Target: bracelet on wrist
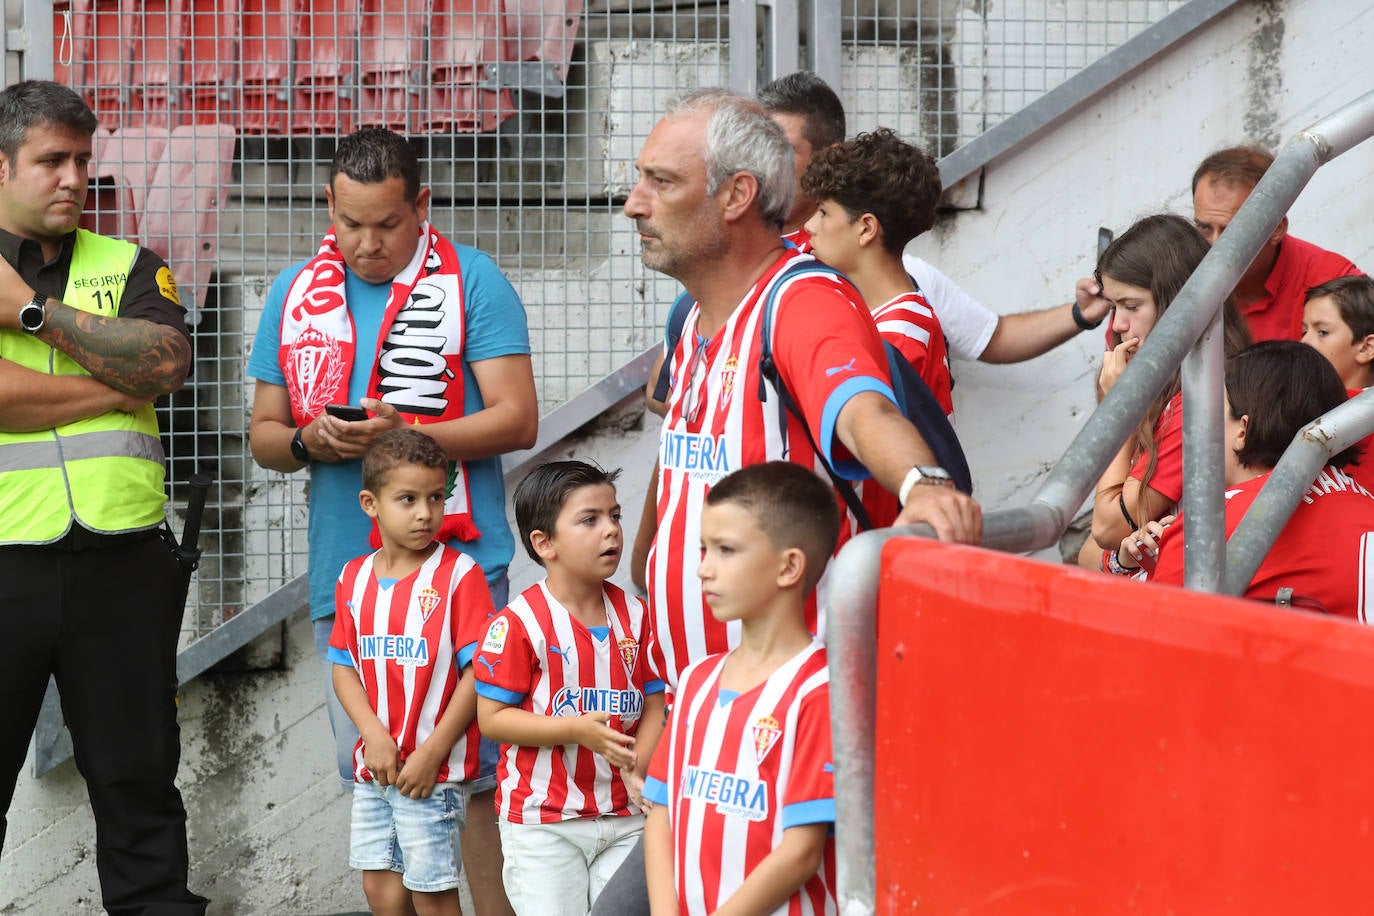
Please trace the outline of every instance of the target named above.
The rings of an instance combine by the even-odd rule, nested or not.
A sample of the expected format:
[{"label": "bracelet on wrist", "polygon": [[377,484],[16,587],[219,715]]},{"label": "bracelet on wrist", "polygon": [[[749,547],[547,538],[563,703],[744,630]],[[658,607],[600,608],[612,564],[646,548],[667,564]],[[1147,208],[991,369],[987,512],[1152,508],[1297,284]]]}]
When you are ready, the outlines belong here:
[{"label": "bracelet on wrist", "polygon": [[1134,568],[1127,567],[1121,564],[1119,558],[1119,549],[1104,549],[1104,571],[1120,576],[1128,576],[1133,575],[1138,571],[1138,567]]},{"label": "bracelet on wrist", "polygon": [[1097,322],[1090,322],[1082,312],[1076,300],[1071,307],[1071,315],[1076,325],[1083,331],[1093,330],[1099,327],[1105,318],[1099,318]]}]

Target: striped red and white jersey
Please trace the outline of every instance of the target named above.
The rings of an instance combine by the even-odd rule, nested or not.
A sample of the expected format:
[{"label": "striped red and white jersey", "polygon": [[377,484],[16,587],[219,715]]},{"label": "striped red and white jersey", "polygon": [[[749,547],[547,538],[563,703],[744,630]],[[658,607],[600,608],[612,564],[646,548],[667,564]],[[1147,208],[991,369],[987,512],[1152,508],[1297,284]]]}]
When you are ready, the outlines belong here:
[{"label": "striped red and white jersey", "polygon": [[952,383],[944,333],[937,317],[924,296],[915,290],[896,297],[871,313],[882,339],[895,347],[917,371],[943,408],[947,416],[953,416]]},{"label": "striped red and white jersey", "polygon": [[[656,538],[648,560],[647,581],[655,635],[663,652],[670,689],[688,662],[729,649],[738,641],[738,623],[723,624],[715,620],[704,605],[696,573],[700,557],[699,522],[706,494],[717,481],[738,468],[771,460],[788,460],[810,468],[830,483],[797,416],[781,412],[777,393],[765,383],[760,400],[760,342],[765,302],[783,267],[795,259],[815,259],[789,249],[762,275],[722,328],[707,342],[697,337],[698,308],[691,309],[672,361],[673,383],[660,440]],[[838,442],[834,430],[841,408],[855,395],[872,390],[892,399],[886,356],[874,324],[856,289],[843,278],[828,272],[784,276],[774,309],[772,352],[779,374],[801,411],[814,438],[839,473],[858,480],[868,473]],[[857,528],[851,517],[841,530],[841,545]],[[809,624],[819,629],[814,599],[809,605]]]},{"label": "striped red and white jersey", "polygon": [[[645,602],[608,583],[603,584],[607,626],[590,629],[573,617],[554,597],[543,581],[523,591],[490,622],[474,658],[478,695],[543,716],[577,716],[596,711],[610,712],[609,727],[629,736],[637,733],[645,695],[663,691],[665,685],[653,665],[652,631]],[[551,747],[502,744],[496,800],[499,816],[517,824],[550,823],[574,818],[636,814],[617,768],[599,755],[576,744]]]},{"label": "striped red and white jersey", "polygon": [[[415,572],[384,587],[373,572],[377,552],[347,562],[336,584],[336,612],[328,656],[332,663],[354,667],[361,679],[373,711],[388,728],[403,760],[429,737],[452,698],[463,669],[470,661],[482,626],[492,612],[491,595],[482,570],[469,556],[441,544]],[[436,782],[467,781],[478,777],[478,728],[475,716],[438,770]],[[360,737],[354,752],[355,780],[370,781],[372,776],[363,763],[364,743]]]},{"label": "striped red and white jersey", "polygon": [[[947,415],[953,417],[952,384],[945,337],[938,319],[922,294],[914,291],[898,296],[871,313],[882,339],[897,349],[914,368],[929,388]],[[860,482],[856,488],[864,506],[875,526],[888,526],[894,521],[901,508],[896,495],[869,479]]]},{"label": "striped red and white jersey", "polygon": [[[827,659],[823,645],[817,640],[750,691],[736,696],[721,692],[719,681],[727,655],[712,656],[687,668],[664,734],[654,754],[645,788],[645,798],[667,806],[672,834],[675,885],[681,913],[705,916],[724,904],[762,860],[780,844],[784,830],[800,825],[835,822]],[[821,867],[775,914],[836,914],[833,836],[827,840]]]},{"label": "striped red and white jersey", "polygon": [[810,233],[803,226],[796,229],[789,233],[785,233],[782,237],[784,241],[789,242],[796,247],[797,250],[803,253],[811,253],[812,249],[812,238]]}]

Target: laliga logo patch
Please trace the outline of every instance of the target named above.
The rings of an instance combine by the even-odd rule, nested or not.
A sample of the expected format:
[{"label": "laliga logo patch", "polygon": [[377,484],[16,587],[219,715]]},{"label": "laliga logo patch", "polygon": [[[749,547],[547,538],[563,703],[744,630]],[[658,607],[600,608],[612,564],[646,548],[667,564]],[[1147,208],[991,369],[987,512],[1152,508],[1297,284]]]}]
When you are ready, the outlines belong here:
[{"label": "laliga logo patch", "polygon": [[431,587],[427,587],[418,594],[417,599],[417,603],[421,611],[422,621],[427,621],[433,612],[440,605],[441,597],[438,591]]},{"label": "laliga logo patch", "polygon": [[622,638],[618,642],[618,648],[626,669],[628,673],[633,673],[639,649],[638,644],[633,638],[627,636]]},{"label": "laliga logo patch", "polygon": [[503,653],[509,630],[509,623],[506,618],[502,617],[496,619],[489,627],[481,648],[483,652]]},{"label": "laliga logo patch", "polygon": [[169,267],[163,266],[156,272],[156,281],[162,296],[177,305],[181,305],[178,287]]},{"label": "laliga logo patch", "polygon": [[757,763],[761,764],[782,734],[779,722],[773,716],[765,716],[758,719],[752,730]]},{"label": "laliga logo patch", "polygon": [[729,405],[733,391],[738,365],[736,354],[731,354],[726,361],[721,373],[722,383],[722,391],[720,403],[722,408]]}]

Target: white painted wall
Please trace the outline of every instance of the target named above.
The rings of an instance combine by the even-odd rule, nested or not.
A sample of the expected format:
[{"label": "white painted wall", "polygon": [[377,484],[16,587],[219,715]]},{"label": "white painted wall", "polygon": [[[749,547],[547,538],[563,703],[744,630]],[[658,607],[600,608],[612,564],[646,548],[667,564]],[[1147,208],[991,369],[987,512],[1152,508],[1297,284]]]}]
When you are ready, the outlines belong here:
[{"label": "white painted wall", "polygon": [[[1066,301],[1075,279],[1089,270],[1098,225],[1123,230],[1134,218],[1163,209],[1188,213],[1187,185],[1196,162],[1218,146],[1249,138],[1277,142],[1370,89],[1367,49],[1374,40],[1374,8],[1338,0],[1271,0],[1245,3],[1034,141],[993,163],[985,173],[981,210],[958,213],[914,245],[917,250],[998,312],[1016,312]],[[364,909],[358,878],[346,869],[347,805],[335,788],[319,675],[306,622],[296,618],[288,627],[285,671],[203,677],[182,691],[183,787],[190,811],[193,885],[215,898],[213,913],[308,914]],[[1085,334],[1039,360],[1011,367],[957,364],[956,408],[983,502],[989,508],[1025,501],[1092,408],[1091,383],[1101,348],[1099,333]],[[41,780],[22,776],[10,814],[9,839],[0,866],[0,912],[31,914],[97,913],[92,824],[80,779],[69,762]],[[1292,232],[1374,268],[1374,231],[1366,182],[1374,172],[1374,143],[1367,143],[1321,171],[1290,214]],[[626,470],[621,489],[627,522],[635,520],[656,438],[652,429],[605,436],[574,446],[571,451]],[[511,570],[514,588],[537,578],[533,565],[518,558]]]}]

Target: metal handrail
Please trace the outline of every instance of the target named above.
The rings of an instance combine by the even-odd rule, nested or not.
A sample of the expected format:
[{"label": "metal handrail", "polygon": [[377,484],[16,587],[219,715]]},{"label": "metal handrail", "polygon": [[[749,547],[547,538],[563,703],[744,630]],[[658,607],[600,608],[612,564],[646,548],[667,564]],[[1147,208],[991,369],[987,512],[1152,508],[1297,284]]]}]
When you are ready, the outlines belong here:
[{"label": "metal handrail", "polygon": [[[1185,528],[1185,581],[1240,592],[1230,574],[1211,583],[1197,575],[1196,564],[1208,562],[1227,570],[1221,479],[1221,437],[1210,428],[1197,432],[1204,422],[1219,426],[1221,399],[1220,306],[1318,167],[1374,134],[1374,95],[1371,91],[1291,139],[1174,300],[1123,373],[1026,506],[986,514],[982,546],[1012,552],[1034,551],[1056,543],[1108,464],[1173,373],[1183,367],[1185,442],[1184,512],[1194,512]],[[831,668],[832,727],[836,774],[837,890],[840,912],[849,916],[876,912],[873,743],[876,703],[876,607],[882,545],[898,536],[934,536],[929,525],[864,532],[846,544],[834,561],[825,598],[826,637]],[[1250,576],[1324,461],[1323,449],[1350,443],[1374,428],[1374,397],[1364,394],[1321,418],[1295,440],[1254,505],[1262,511],[1237,531],[1231,551],[1238,577],[1251,562]]]}]

